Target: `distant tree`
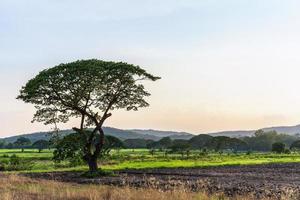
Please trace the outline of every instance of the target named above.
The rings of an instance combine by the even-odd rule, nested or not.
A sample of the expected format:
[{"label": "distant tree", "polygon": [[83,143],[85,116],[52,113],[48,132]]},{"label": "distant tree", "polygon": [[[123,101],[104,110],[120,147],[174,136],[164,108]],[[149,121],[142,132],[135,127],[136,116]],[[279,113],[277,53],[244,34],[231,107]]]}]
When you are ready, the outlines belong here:
[{"label": "distant tree", "polygon": [[20,137],[14,142],[14,146],[19,147],[17,148],[21,148],[22,152],[24,152],[24,148],[29,147],[31,144],[31,140],[25,137]]},{"label": "distant tree", "polygon": [[172,141],[170,137],[165,137],[158,141],[159,143],[159,147],[162,149],[166,149],[170,148],[173,142]]},{"label": "distant tree", "polygon": [[298,141],[293,142],[290,147],[291,150],[300,150],[300,140],[296,140]]},{"label": "distant tree", "polygon": [[0,148],[2,148],[0,149],[5,148],[6,144],[5,140],[0,140]]},{"label": "distant tree", "polygon": [[39,140],[37,141],[32,144],[32,147],[37,148],[39,151],[40,154],[44,148],[45,149],[49,148],[49,141],[45,140]]},{"label": "distant tree", "polygon": [[189,154],[189,151],[190,153],[191,145],[187,142],[189,141],[185,140],[177,139],[178,140],[174,140],[172,145],[171,147],[171,151],[174,153],[180,153],[182,156],[183,158],[184,154],[186,154],[188,158]]},{"label": "distant tree", "polygon": [[128,139],[124,141],[124,144],[126,148],[131,149],[139,149],[150,148],[149,145],[150,144],[151,144],[155,141],[151,140],[144,139],[138,138],[140,139]]},{"label": "distant tree", "polygon": [[236,138],[232,138],[224,136],[218,136],[211,139],[211,140],[207,142],[206,147],[210,149],[212,149],[216,151],[228,150],[237,151],[243,151],[248,149],[248,147],[247,143],[241,140]]},{"label": "distant tree", "polygon": [[106,136],[105,137],[105,141],[104,146],[102,151],[102,155],[108,155],[111,151],[113,149],[117,149],[117,150],[125,147],[123,142],[118,138],[113,136],[108,136],[110,135]]},{"label": "distant tree", "polygon": [[[149,95],[141,81],[148,80],[155,81],[161,78],[154,76],[137,66],[121,62],[109,62],[93,59],[89,60],[82,60],[70,63],[59,65],[42,71],[36,77],[32,79],[21,89],[20,94],[17,98],[25,102],[34,104],[37,110],[32,121],[42,122],[49,124],[65,123],[74,117],[80,119],[80,126],[72,128],[83,136],[84,146],[84,158],[89,167],[90,172],[96,172],[98,168],[97,160],[104,147],[105,137],[103,126],[107,119],[112,116],[111,111],[116,109],[137,110],[140,108],[149,106],[145,99]],[[87,127],[93,127],[91,134],[86,134]]]},{"label": "distant tree", "polygon": [[14,148],[14,144],[13,143],[9,143],[4,147],[8,149],[13,149]]},{"label": "distant tree", "polygon": [[212,136],[205,134],[201,134],[197,136],[195,136],[189,140],[189,143],[193,149],[203,149],[207,147],[206,145],[213,139],[213,136]]},{"label": "distant tree", "polygon": [[286,146],[290,146],[293,142],[298,140],[300,139],[296,136],[284,134],[280,134],[275,131],[266,131],[260,130],[256,132],[253,137],[247,137],[241,138],[242,140],[246,142],[251,150],[260,151],[271,151],[272,149],[272,144],[278,142],[284,143]]},{"label": "distant tree", "polygon": [[284,153],[285,149],[285,144],[280,142],[275,142],[277,143],[272,144],[272,151],[278,153]]},{"label": "distant tree", "polygon": [[150,143],[147,144],[147,148],[150,149],[156,149],[165,150],[171,147],[172,143],[172,141],[170,137],[165,137],[163,138],[158,141],[154,141]]}]

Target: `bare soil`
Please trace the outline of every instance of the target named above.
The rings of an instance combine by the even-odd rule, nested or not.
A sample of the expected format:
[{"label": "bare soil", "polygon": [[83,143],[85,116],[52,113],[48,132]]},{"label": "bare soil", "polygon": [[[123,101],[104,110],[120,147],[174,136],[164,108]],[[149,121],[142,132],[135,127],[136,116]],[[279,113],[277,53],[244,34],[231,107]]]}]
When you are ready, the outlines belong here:
[{"label": "bare soil", "polygon": [[116,176],[94,178],[90,179],[81,177],[81,173],[69,172],[37,173],[23,175],[35,178],[82,184],[99,184],[119,186],[144,187],[149,187],[164,190],[168,190],[176,188],[184,188],[193,191],[205,191],[209,193],[223,193],[227,196],[231,197],[239,195],[251,195],[258,199],[264,198],[279,199],[300,199],[300,163],[293,163],[289,164],[273,164],[263,165],[241,166],[212,167],[208,168],[192,168],[162,169],[134,170],[125,170],[116,172]]}]

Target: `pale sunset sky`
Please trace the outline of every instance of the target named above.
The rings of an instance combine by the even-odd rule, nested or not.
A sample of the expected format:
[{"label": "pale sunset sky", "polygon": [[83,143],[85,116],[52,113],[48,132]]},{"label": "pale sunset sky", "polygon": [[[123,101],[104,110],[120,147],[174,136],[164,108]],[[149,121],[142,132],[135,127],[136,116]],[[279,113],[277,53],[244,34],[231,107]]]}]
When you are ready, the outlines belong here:
[{"label": "pale sunset sky", "polygon": [[[194,133],[204,133],[223,130],[256,129],[267,126],[300,124],[300,1],[296,0],[144,0],[111,0],[107,1],[97,0],[0,0],[0,89],[1,93],[0,104],[0,137],[25,133],[50,130],[50,126],[30,122],[34,111],[33,106],[15,99],[21,86],[43,69],[62,63],[83,59],[95,58],[104,60],[123,61],[138,65],[156,75],[161,76],[162,80],[146,84],[152,95],[148,100],[151,106],[136,112],[116,111],[105,125],[124,129],[135,128],[186,131]],[[74,121],[60,126],[61,129],[70,128],[77,123]]]}]

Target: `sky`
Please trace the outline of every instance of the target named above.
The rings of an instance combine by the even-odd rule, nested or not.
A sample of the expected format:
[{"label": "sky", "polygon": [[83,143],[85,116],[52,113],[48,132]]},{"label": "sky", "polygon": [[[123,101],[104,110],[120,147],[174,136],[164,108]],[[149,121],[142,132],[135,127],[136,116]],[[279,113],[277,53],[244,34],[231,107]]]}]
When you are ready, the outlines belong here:
[{"label": "sky", "polygon": [[[300,124],[300,11],[300,2],[296,0],[127,0],[88,0],[84,1],[74,0],[0,0],[0,137],[25,133],[50,130],[52,126],[46,126],[40,123],[30,123],[35,110],[32,106],[15,99],[19,91],[28,79],[32,78],[41,70],[62,63],[83,59],[95,58],[105,60],[122,61],[141,66],[151,73],[163,77],[159,81],[145,84],[152,95],[148,100],[151,106],[137,112],[113,111],[113,117],[104,125],[126,129],[135,128],[186,131],[198,134],[224,130],[257,129],[268,126]],[[69,123],[60,125],[61,129],[70,128],[78,123],[75,119]]]}]

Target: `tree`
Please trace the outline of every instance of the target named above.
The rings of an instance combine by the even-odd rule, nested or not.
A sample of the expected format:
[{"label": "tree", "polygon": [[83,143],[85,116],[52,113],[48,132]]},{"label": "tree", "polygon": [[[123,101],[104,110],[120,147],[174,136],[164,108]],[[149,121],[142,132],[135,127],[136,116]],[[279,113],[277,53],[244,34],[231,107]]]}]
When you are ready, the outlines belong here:
[{"label": "tree", "polygon": [[186,152],[188,158],[191,146],[188,142],[189,141],[185,140],[177,139],[178,140],[174,140],[172,145],[171,148],[172,152],[175,153],[180,153],[182,156],[183,157]]},{"label": "tree", "polygon": [[225,150],[242,151],[248,150],[248,146],[247,143],[241,140],[236,138],[232,138],[224,136],[218,136],[213,138],[207,142],[205,146],[210,149],[214,149],[216,151]]},{"label": "tree", "polygon": [[39,151],[40,154],[42,150],[45,149],[49,148],[49,141],[45,140],[39,140],[35,142],[32,144],[33,147],[38,149]]},{"label": "tree", "polygon": [[104,146],[102,152],[103,155],[108,155],[112,149],[119,149],[124,148],[124,144],[119,138],[112,136],[108,136],[110,135],[106,136],[105,137],[105,141]]},{"label": "tree", "polygon": [[136,139],[128,139],[124,141],[124,144],[126,148],[133,149],[138,149],[149,148],[149,145],[153,143],[155,141],[146,139],[138,138]]},{"label": "tree", "polygon": [[278,153],[284,153],[285,149],[285,144],[280,142],[275,142],[277,143],[272,144],[272,151]]},{"label": "tree", "polygon": [[[150,106],[144,98],[151,95],[145,89],[141,81],[147,80],[154,81],[161,79],[148,73],[143,69],[137,66],[121,62],[109,62],[93,59],[89,60],[82,60],[65,64],[61,64],[52,68],[44,70],[34,78],[28,81],[26,85],[21,89],[20,94],[17,98],[25,102],[34,104],[37,110],[32,121],[43,122],[47,125],[48,124],[67,123],[71,117],[80,118],[80,125],[72,129],[84,136],[85,143],[84,148],[84,159],[89,166],[90,173],[98,170],[97,160],[103,148],[105,135],[102,128],[107,119],[112,116],[111,111],[116,109],[137,110],[140,108]],[[93,131],[89,135],[86,132],[87,127],[92,127]]]},{"label": "tree", "polygon": [[0,140],[0,148],[4,148],[6,145],[6,144],[5,140]]},{"label": "tree", "polygon": [[287,146],[291,146],[291,144],[295,141],[299,140],[299,138],[295,136],[291,135],[284,134],[280,134],[275,131],[266,131],[258,130],[253,137],[248,137],[240,138],[248,144],[250,149],[252,150],[259,151],[271,151],[272,149],[272,144],[279,142],[283,143]]},{"label": "tree", "polygon": [[172,143],[173,143],[170,137],[165,137],[158,141],[159,143],[160,148],[163,149],[169,149],[167,148],[171,147]]},{"label": "tree", "polygon": [[[84,140],[85,136],[77,132],[68,135],[57,141],[54,147],[55,147],[54,154],[54,161],[59,162],[65,160],[72,162],[77,161],[75,162],[80,163],[79,160],[84,160],[85,158],[85,154],[84,150],[85,148],[85,144]],[[104,155],[108,155],[111,150],[114,149],[122,148],[124,146],[123,145],[122,141],[117,138],[113,136],[105,136],[105,143],[99,156],[100,157]],[[86,131],[86,134],[92,134],[92,132],[90,131]],[[99,136],[97,136],[97,139],[99,139]]]},{"label": "tree", "polygon": [[296,140],[298,141],[293,142],[290,147],[291,150],[300,150],[300,140]]},{"label": "tree", "polygon": [[25,148],[31,145],[31,143],[30,139],[23,137],[19,137],[14,143],[15,146],[21,148],[22,152],[24,152],[24,148]]},{"label": "tree", "polygon": [[172,146],[172,141],[170,137],[165,137],[163,138],[158,141],[154,141],[150,143],[147,144],[147,148],[150,149],[156,149],[165,150]]},{"label": "tree", "polygon": [[206,148],[206,146],[213,138],[214,137],[206,134],[201,134],[197,136],[195,136],[189,140],[190,145],[191,143],[192,148],[197,149],[201,149]]}]

